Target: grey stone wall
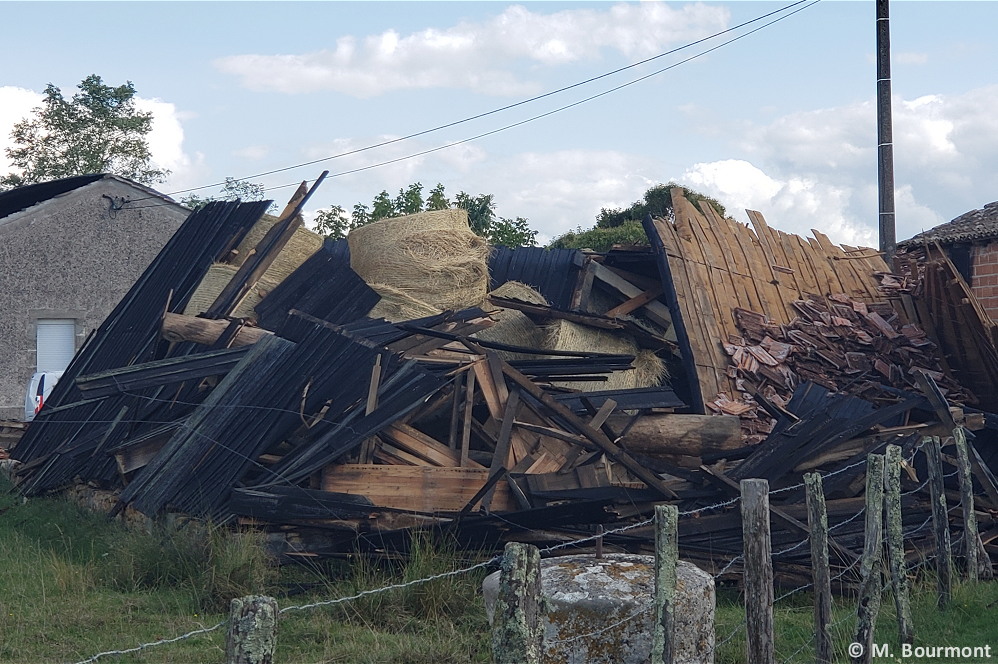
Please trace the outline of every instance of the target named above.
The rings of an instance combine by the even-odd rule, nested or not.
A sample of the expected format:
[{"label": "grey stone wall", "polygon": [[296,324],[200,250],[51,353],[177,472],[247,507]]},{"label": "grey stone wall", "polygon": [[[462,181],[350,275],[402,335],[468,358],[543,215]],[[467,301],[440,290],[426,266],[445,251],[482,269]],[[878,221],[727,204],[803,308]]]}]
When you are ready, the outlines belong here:
[{"label": "grey stone wall", "polygon": [[[47,318],[75,319],[77,348],[106,317],[189,214],[185,208],[151,196],[148,190],[110,176],[95,182],[0,219],[0,419],[23,419],[24,395],[36,366],[35,346],[36,320]],[[119,206],[124,198],[135,201],[111,211],[111,201],[102,196],[113,198]]]}]

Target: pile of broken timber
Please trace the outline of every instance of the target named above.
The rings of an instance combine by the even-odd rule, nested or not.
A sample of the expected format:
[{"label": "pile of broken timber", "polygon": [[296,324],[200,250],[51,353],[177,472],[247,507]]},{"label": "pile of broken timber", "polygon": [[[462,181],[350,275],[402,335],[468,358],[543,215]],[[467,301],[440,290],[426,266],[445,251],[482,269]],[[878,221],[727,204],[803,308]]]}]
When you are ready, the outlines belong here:
[{"label": "pile of broken timber", "polygon": [[[563,383],[598,385],[611,373],[631,368],[634,357],[587,351],[550,351],[491,342],[472,336],[494,323],[487,310],[471,309],[395,323],[365,317],[379,297],[350,269],[341,244],[329,243],[262,299],[256,323],[231,316],[300,222],[303,188],[204,315],[194,318],[182,313],[212,264],[225,259],[268,205],[216,203],[193,214],[74,360],[13,454],[20,461],[18,489],[29,496],[57,491],[79,480],[121,492],[117,511],[129,505],[151,516],[172,510],[264,530],[275,553],[285,557],[405,553],[413,528],[431,529],[471,548],[495,547],[510,539],[560,545],[593,534],[598,526],[632,524],[648,518],[662,501],[702,513],[681,523],[682,555],[717,573],[742,552],[738,508],[730,503],[739,479],[764,476],[776,490],[795,486],[806,469],[834,473],[826,484],[832,525],[845,559],[861,551],[862,525],[855,517],[863,485],[859,460],[890,442],[901,443],[915,465],[906,487],[906,524],[925,517],[918,439],[925,434],[953,432],[948,406],[883,383],[894,402],[875,404],[802,379],[782,406],[772,402],[773,430],[759,445],[745,445],[737,417],[694,414],[669,385],[641,389],[576,391]],[[658,276],[663,256],[644,251],[617,251],[601,256],[526,249],[501,251],[503,279],[526,282],[543,294],[551,306],[502,301],[538,322],[564,319],[594,328],[626,331],[645,349],[661,350],[677,371],[690,359],[679,340],[676,301],[665,302],[674,283]],[[795,489],[773,494],[775,551],[802,541],[803,495]],[[652,534],[637,528],[605,537],[607,550],[652,551]],[[775,557],[779,578],[796,584],[809,560],[802,545]],[[989,450],[981,450],[981,506],[995,508],[986,469]],[[998,422],[986,417],[977,442],[998,430]],[[980,512],[983,531],[995,530],[992,512]],[[924,543],[916,530],[908,546],[913,556]],[[505,361],[500,353],[530,358]]]},{"label": "pile of broken timber", "polygon": [[920,325],[940,349],[941,369],[949,379],[963,385],[975,397],[968,402],[990,412],[998,411],[998,327],[985,311],[964,278],[939,244],[912,247],[895,257],[895,273],[879,275],[882,290],[895,304],[895,308],[905,321]]}]

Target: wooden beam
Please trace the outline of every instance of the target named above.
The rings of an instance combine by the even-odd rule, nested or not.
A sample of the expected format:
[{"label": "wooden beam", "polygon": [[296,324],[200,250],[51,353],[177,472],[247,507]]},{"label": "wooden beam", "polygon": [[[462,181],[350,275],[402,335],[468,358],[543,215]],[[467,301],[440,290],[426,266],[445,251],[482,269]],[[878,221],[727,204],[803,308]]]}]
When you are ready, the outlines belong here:
[{"label": "wooden beam", "polygon": [[552,397],[507,363],[503,361],[503,372],[515,382],[519,387],[549,408],[562,419],[572,425],[581,434],[596,445],[612,459],[620,463],[649,486],[670,499],[679,499],[678,495],[666,486],[659,477],[636,461],[615,444],[600,431],[592,428],[566,407],[558,402]]}]

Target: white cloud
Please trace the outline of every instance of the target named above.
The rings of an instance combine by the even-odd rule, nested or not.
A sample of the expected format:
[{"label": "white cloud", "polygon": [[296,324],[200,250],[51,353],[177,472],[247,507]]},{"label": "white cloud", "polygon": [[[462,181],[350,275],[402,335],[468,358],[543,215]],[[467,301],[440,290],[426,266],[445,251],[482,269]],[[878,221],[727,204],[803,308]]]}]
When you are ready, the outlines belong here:
[{"label": "white cloud", "polygon": [[926,53],[911,52],[896,52],[891,56],[895,63],[903,65],[907,65],[911,64],[918,65],[926,64],[928,60],[928,57]]},{"label": "white cloud", "polygon": [[0,90],[0,175],[10,172],[12,165],[6,154],[7,149],[13,147],[10,137],[11,130],[15,124],[30,115],[32,110],[40,104],[43,98],[41,94],[22,88],[10,86],[2,86]]},{"label": "white cloud", "polygon": [[[875,244],[878,213],[876,106],[872,100],[843,106],[793,113],[765,125],[746,125],[731,139],[743,152],[747,160],[692,165],[682,177],[692,186],[700,186],[740,214],[741,207],[752,206],[773,217],[770,223],[782,229],[800,233],[812,227],[825,231],[838,242]],[[987,86],[956,95],[930,95],[908,100],[896,95],[893,100],[893,118],[897,235],[900,240],[998,198],[998,116],[993,112],[998,105],[998,86]]]},{"label": "white cloud", "polygon": [[678,178],[679,182],[716,198],[725,206],[729,215],[744,223],[749,222],[745,209],[761,211],[769,223],[781,230],[807,236],[813,227],[825,233],[835,242],[867,246],[876,243],[876,232],[874,228],[856,223],[847,213],[850,193],[847,189],[796,176],[783,180],[771,177],[749,162],[741,160],[725,160],[716,162],[695,164]]},{"label": "white cloud", "polygon": [[181,121],[184,117],[174,104],[157,99],[147,99],[135,97],[136,108],[140,111],[153,113],[152,127],[147,139],[154,164],[158,167],[171,171],[166,182],[153,186],[162,191],[182,189],[200,184],[209,175],[203,153],[196,153],[193,157],[183,150],[184,132]]},{"label": "white cloud", "polygon": [[245,54],[221,58],[214,63],[220,71],[241,77],[243,85],[254,90],[270,90],[288,93],[333,90],[365,99],[395,89],[460,88],[493,95],[529,94],[538,90],[537,84],[519,79],[509,68],[524,62],[540,65],[555,65],[599,57],[603,48],[615,49],[631,60],[654,55],[679,42],[701,38],[726,27],[731,13],[726,8],[694,3],[676,9],[658,1],[635,4],[618,4],[606,9],[571,9],[545,14],[517,5],[482,23],[465,21],[446,29],[431,28],[404,36],[392,30],[362,38],[347,35],[336,40],[335,48],[303,54]]},{"label": "white cloud", "polygon": [[601,208],[625,207],[638,200],[649,187],[657,182],[657,164],[651,159],[622,152],[606,150],[567,150],[549,153],[524,153],[516,155],[493,167],[475,191],[494,193],[499,207],[497,212],[504,217],[524,216],[529,219],[531,227],[547,238],[555,237],[579,226],[586,228],[592,227]]},{"label": "white cloud", "polygon": [[262,159],[269,154],[269,150],[266,146],[252,145],[232,152],[234,156],[243,158],[248,160],[257,161]]}]

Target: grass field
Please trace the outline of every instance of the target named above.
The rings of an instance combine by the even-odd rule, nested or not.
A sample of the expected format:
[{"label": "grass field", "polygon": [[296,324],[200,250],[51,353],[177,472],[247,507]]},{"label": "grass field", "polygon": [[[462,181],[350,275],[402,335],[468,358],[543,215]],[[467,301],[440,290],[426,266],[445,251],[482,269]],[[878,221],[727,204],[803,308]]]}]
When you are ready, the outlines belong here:
[{"label": "grass field", "polygon": [[[34,499],[25,503],[0,485],[0,663],[79,662],[99,652],[127,648],[211,626],[226,618],[229,598],[252,593],[274,594],[282,607],[347,596],[361,590],[420,578],[476,561],[423,541],[407,566],[381,567],[362,561],[336,561],[319,566],[274,568],[265,560],[258,537],[191,525],[147,534],[130,531],[60,499]],[[484,570],[334,606],[283,614],[278,629],[277,663],[414,664],[489,662],[489,631],[479,590]],[[916,645],[991,645],[998,652],[998,582],[957,586],[952,606],[941,612],[936,607],[932,579],[918,579],[913,593]],[[801,591],[775,606],[777,661],[812,662],[812,595]],[[179,642],[99,661],[197,664],[224,662],[224,628]],[[745,617],[737,590],[723,588],[718,592],[717,641],[735,635],[717,649],[717,663],[745,663],[744,629],[736,630]],[[837,661],[846,661],[845,647],[852,639],[854,601],[844,598],[835,602]],[[876,640],[894,645],[896,633],[892,598],[885,595]]]}]

